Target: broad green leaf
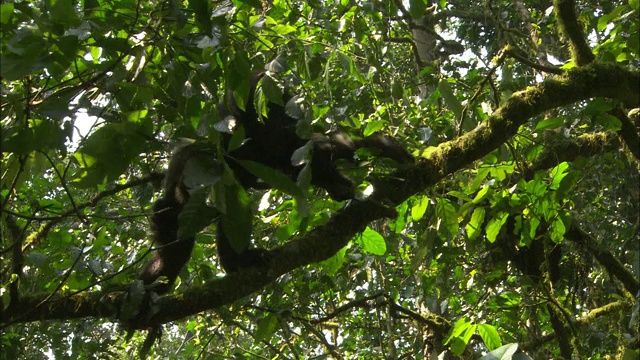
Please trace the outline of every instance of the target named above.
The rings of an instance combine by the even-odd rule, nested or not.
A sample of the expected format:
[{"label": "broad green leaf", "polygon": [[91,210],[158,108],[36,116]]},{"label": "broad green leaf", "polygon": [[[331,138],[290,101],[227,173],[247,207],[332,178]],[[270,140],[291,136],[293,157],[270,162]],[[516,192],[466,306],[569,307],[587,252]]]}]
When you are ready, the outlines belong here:
[{"label": "broad green leaf", "polygon": [[558,212],[558,204],[554,201],[549,200],[550,197],[546,197],[541,201],[537,202],[535,205],[534,210],[537,214],[541,214],[545,220],[550,221],[555,218]]},{"label": "broad green leaf", "polygon": [[457,320],[454,325],[450,331],[451,333],[449,337],[446,340],[444,344],[448,344],[451,339],[457,337],[461,337],[472,325],[468,318],[464,317],[462,317]]},{"label": "broad green leaf", "polygon": [[423,217],[426,210],[428,206],[430,201],[428,197],[426,196],[420,196],[414,200],[413,205],[411,209],[411,216],[413,220],[413,221],[417,221],[421,219]]},{"label": "broad green leaf", "polygon": [[453,190],[447,192],[447,195],[455,197],[466,202],[470,202],[471,200],[471,199],[468,195],[461,191],[457,191]]},{"label": "broad green leaf", "polygon": [[459,226],[457,212],[455,206],[448,199],[438,198],[436,206],[436,217],[439,219],[440,223],[438,230],[446,232],[446,237],[450,239],[454,238],[458,234]]},{"label": "broad green leaf", "polygon": [[476,195],[472,201],[472,203],[477,205],[478,204],[491,195],[492,191],[490,186],[484,186]]},{"label": "broad green leaf", "polygon": [[423,0],[410,0],[409,2],[410,8],[409,6],[409,11],[411,15],[411,17],[415,19],[420,19],[424,14],[425,16],[425,10],[427,6],[426,2]]},{"label": "broad green leaf", "polygon": [[191,194],[189,200],[180,213],[178,219],[179,226],[178,229],[178,239],[187,239],[193,237],[206,227],[210,225],[219,214],[218,210],[210,206],[208,206],[206,201],[208,196],[209,188],[203,188]]},{"label": "broad green leaf", "polygon": [[563,178],[568,174],[567,171],[570,165],[566,162],[562,162],[553,168],[551,172],[552,179],[551,184],[549,187],[551,189],[558,189]]},{"label": "broad green leaf", "polygon": [[454,325],[451,331],[451,335],[445,340],[445,345],[450,343],[451,350],[456,354],[462,354],[466,347],[469,341],[476,331],[476,325],[472,324],[467,318],[460,318]]},{"label": "broad green leaf", "polygon": [[477,325],[473,324],[467,328],[462,336],[463,337],[461,337],[465,344],[468,344],[471,339],[473,335],[475,335],[477,329]]},{"label": "broad green leaf", "polygon": [[363,133],[365,137],[373,134],[383,128],[385,124],[381,121],[372,121],[368,122]]},{"label": "broad green leaf", "polygon": [[260,320],[255,335],[255,342],[260,344],[263,340],[268,342],[276,331],[278,327],[278,316],[272,313],[269,313],[267,316]]},{"label": "broad green leaf", "polygon": [[224,186],[226,205],[226,213],[222,213],[220,216],[222,226],[231,246],[236,252],[241,253],[249,246],[252,234],[253,226],[253,213],[249,203],[249,199],[245,190],[238,184]]},{"label": "broad green leaf", "polygon": [[595,122],[609,130],[617,131],[621,129],[622,125],[621,120],[616,117],[612,115],[608,114],[601,114],[595,116]]},{"label": "broad green leaf", "polygon": [[76,26],[80,24],[80,19],[77,14],[74,2],[70,0],[49,0],[48,3],[52,22],[53,21],[59,23],[65,24],[71,26]]},{"label": "broad green leaf", "polygon": [[335,275],[340,268],[341,268],[345,261],[345,256],[347,247],[344,247],[331,257],[328,259],[321,262],[320,263],[321,268],[330,276]]},{"label": "broad green leaf", "polygon": [[559,127],[563,125],[564,123],[564,118],[549,118],[542,121],[537,124],[534,131],[540,131],[548,129],[554,129]]},{"label": "broad green leaf", "polygon": [[621,6],[616,7],[613,11],[607,14],[600,16],[598,19],[597,27],[598,31],[604,31],[607,27],[607,26],[613,22],[613,20],[617,18],[620,13],[626,9],[626,6],[621,5]]},{"label": "broad green leaf", "polygon": [[459,99],[455,95],[450,83],[445,79],[444,79],[438,83],[438,89],[440,92],[447,105],[455,115],[456,119],[460,119],[463,111],[463,107]]},{"label": "broad green leaf", "polygon": [[74,98],[78,95],[78,91],[74,90],[62,91],[52,96],[46,98],[36,109],[37,112],[52,119],[61,121],[66,117],[71,117],[76,110],[69,106],[73,98]]},{"label": "broad green leaf", "polygon": [[210,16],[211,12],[208,5],[208,1],[204,0],[188,0],[188,6],[193,12],[195,16],[196,24],[200,31],[210,36],[212,27],[212,21]]},{"label": "broad green leaf", "polygon": [[[511,343],[498,348],[483,356],[478,360],[512,360],[515,354],[518,349],[518,343]],[[525,359],[529,359],[527,356]]]},{"label": "broad green leaf", "polygon": [[264,76],[262,82],[262,90],[268,101],[279,105],[284,107],[283,96],[283,91],[274,80],[274,79],[268,76]]},{"label": "broad green leaf", "polygon": [[526,186],[526,189],[529,194],[539,197],[545,194],[548,188],[547,184],[543,180],[543,179],[538,178],[536,179],[528,182]]},{"label": "broad green leaf", "polygon": [[114,180],[126,171],[132,161],[147,149],[147,137],[141,127],[131,123],[113,123],[105,125],[94,132],[73,155],[85,171],[78,183],[86,188],[108,181]]},{"label": "broad green leaf", "polygon": [[532,240],[536,238],[536,233],[538,229],[538,226],[540,226],[540,221],[537,217],[533,217],[527,222],[529,225],[529,240]]},{"label": "broad green leaf", "polygon": [[489,174],[489,167],[487,166],[480,166],[476,171],[478,172],[477,173],[473,180],[473,186],[472,184],[473,189],[476,189],[481,186]]},{"label": "broad green leaf", "polygon": [[2,133],[2,149],[6,152],[11,152],[20,155],[25,155],[37,149],[43,150],[54,149],[65,149],[65,142],[70,134],[62,128],[56,121],[46,120],[28,120],[28,127],[12,127]]},{"label": "broad green leaf", "polygon": [[551,239],[556,243],[561,243],[563,239],[566,232],[566,228],[564,223],[561,218],[562,217],[557,217],[551,224]]},{"label": "broad green leaf", "polygon": [[292,33],[296,31],[296,28],[292,26],[288,25],[280,24],[273,27],[273,31],[280,35],[284,35]]},{"label": "broad green leaf", "polygon": [[12,3],[4,3],[0,5],[0,22],[3,24],[7,24],[9,21],[13,13],[14,8],[14,4]]},{"label": "broad green leaf", "polygon": [[486,227],[486,232],[487,238],[491,243],[495,242],[500,231],[502,227],[505,223],[508,217],[508,212],[500,212],[493,218],[489,221]]},{"label": "broad green leaf", "polygon": [[500,336],[495,327],[491,325],[487,324],[478,324],[478,333],[482,338],[485,345],[491,351],[496,349],[502,346]]},{"label": "broad green leaf", "polygon": [[603,98],[596,98],[589,102],[583,111],[584,115],[600,115],[605,114],[612,110],[615,105],[611,102]]},{"label": "broad green leaf", "polygon": [[469,222],[466,226],[466,229],[469,239],[473,240],[476,239],[481,232],[482,228],[481,229],[483,222],[484,224],[485,210],[483,207],[478,207],[474,209],[473,213]]},{"label": "broad green leaf", "polygon": [[362,234],[356,236],[355,242],[362,246],[364,252],[369,253],[375,255],[384,255],[386,252],[386,242],[384,238],[378,232],[374,230],[369,227],[367,227]]},{"label": "broad green leaf", "polygon": [[298,198],[304,198],[305,195],[295,182],[286,175],[274,169],[257,162],[246,160],[235,160],[248,171],[273,187]]}]

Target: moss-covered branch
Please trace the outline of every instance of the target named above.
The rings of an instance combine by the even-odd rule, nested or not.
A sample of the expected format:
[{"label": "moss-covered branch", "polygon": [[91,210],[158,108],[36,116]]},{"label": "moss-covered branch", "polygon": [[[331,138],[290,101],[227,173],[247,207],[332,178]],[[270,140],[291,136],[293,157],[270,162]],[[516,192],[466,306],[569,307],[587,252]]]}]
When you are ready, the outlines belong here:
[{"label": "moss-covered branch", "polygon": [[595,239],[574,224],[567,231],[566,238],[584,248],[610,273],[621,282],[626,290],[632,295],[637,293],[640,288],[639,282],[630,271],[627,270],[622,263],[609,252],[605,250],[600,249]]},{"label": "moss-covered branch", "polygon": [[525,174],[524,178],[530,178],[535,171],[552,168],[562,162],[575,160],[579,156],[589,157],[618,149],[620,146],[619,138],[612,132],[600,132],[602,133],[584,134],[577,137],[568,139],[563,137],[549,139],[544,144],[544,148],[540,155],[534,160],[527,170],[527,174]]},{"label": "moss-covered branch", "polygon": [[594,61],[595,57],[592,52],[586,41],[586,37],[579,24],[576,13],[575,4],[573,0],[554,0],[554,8],[558,23],[561,32],[568,40],[572,57],[575,63],[579,66],[584,66]]},{"label": "moss-covered branch", "polygon": [[[379,204],[388,203],[393,206],[434,185],[445,176],[458,170],[484,156],[516,134],[520,126],[524,124],[532,117],[549,110],[594,97],[614,98],[631,105],[637,105],[640,101],[637,84],[640,80],[639,74],[611,64],[593,64],[589,66],[574,69],[562,76],[551,79],[514,94],[505,104],[474,130],[455,140],[441,144],[415,166],[397,171],[387,178],[376,181],[376,189],[370,202],[351,201],[326,224],[315,229],[303,237],[291,241],[271,251],[273,256],[265,271],[251,271],[228,275],[223,278],[209,282],[206,286],[190,289],[181,294],[169,295],[159,299],[159,311],[148,324],[156,324],[169,322],[228,304],[256,292],[280,276],[297,268],[329,258],[345,245],[372,221],[390,215],[389,209]],[[111,317],[115,316],[122,300],[121,293],[94,293],[69,296],[55,296],[43,303],[47,295],[34,295],[23,298],[10,314],[2,312],[2,322],[81,318],[86,317]]]}]

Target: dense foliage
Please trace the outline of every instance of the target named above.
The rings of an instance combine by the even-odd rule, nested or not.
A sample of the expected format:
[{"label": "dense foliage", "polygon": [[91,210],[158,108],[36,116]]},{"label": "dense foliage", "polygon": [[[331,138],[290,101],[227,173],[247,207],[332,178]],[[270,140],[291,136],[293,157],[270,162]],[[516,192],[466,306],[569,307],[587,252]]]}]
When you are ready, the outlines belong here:
[{"label": "dense foliage", "polygon": [[[140,355],[155,358],[330,358],[341,359],[480,358],[637,358],[640,351],[638,328],[640,260],[639,238],[640,100],[638,1],[424,1],[292,0],[176,1],[45,0],[3,2],[0,6],[2,95],[1,257],[1,353],[10,358],[125,358]],[[414,165],[399,165],[360,153],[358,165],[343,164],[343,172],[360,184],[358,200],[332,202],[322,190],[283,180],[273,169],[261,171],[279,190],[248,191],[254,213],[254,245],[275,250],[268,268],[225,275],[217,263],[213,224],[198,235],[195,251],[171,293],[159,297],[143,288],[135,276],[152,251],[147,213],[157,197],[171,150],[187,139],[221,147],[219,107],[228,91],[239,103],[246,102],[251,74],[262,71],[268,75],[253,106],[264,109],[269,101],[279,101],[285,88],[298,95],[298,134],[341,132],[357,138],[380,132],[392,136],[418,159]],[[191,211],[191,220],[208,223],[207,211]],[[205,180],[213,176],[207,167],[195,171]]]}]

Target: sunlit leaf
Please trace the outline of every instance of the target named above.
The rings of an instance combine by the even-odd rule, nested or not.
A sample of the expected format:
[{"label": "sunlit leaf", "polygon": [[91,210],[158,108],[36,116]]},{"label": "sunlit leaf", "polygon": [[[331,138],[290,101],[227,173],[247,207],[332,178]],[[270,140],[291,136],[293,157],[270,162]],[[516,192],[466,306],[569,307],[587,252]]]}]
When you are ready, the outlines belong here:
[{"label": "sunlit leaf", "polygon": [[375,255],[384,255],[386,252],[386,243],[384,237],[374,230],[368,227],[367,227],[362,234],[356,236],[356,243],[362,246],[363,251]]}]

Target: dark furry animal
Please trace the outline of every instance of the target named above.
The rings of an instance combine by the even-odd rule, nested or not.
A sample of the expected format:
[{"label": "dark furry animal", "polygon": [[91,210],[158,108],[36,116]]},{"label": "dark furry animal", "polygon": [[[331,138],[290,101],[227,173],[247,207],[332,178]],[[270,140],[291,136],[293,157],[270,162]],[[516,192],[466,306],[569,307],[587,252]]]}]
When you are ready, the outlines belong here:
[{"label": "dark furry animal", "polygon": [[[241,187],[265,189],[269,187],[241,165],[237,160],[250,160],[275,169],[295,180],[303,167],[293,165],[291,159],[295,151],[309,142],[296,134],[297,120],[289,116],[282,105],[271,102],[268,106],[268,117],[260,119],[254,105],[254,99],[259,81],[266,75],[262,74],[251,78],[251,88],[245,111],[239,108],[230,93],[220,107],[220,119],[231,116],[235,119],[237,127],[243,126],[246,140],[243,145],[226,154],[226,161]],[[168,291],[184,265],[189,260],[195,241],[193,235],[180,239],[178,218],[189,198],[189,193],[182,179],[186,162],[197,153],[198,147],[187,146],[174,154],[170,163],[165,182],[164,196],[154,204],[151,220],[156,251],[153,257],[143,268],[139,277],[147,285],[164,276],[167,282],[160,283],[155,289],[159,294]],[[355,183],[336,168],[336,160],[341,159],[354,162],[356,149],[370,148],[380,155],[404,163],[413,162],[413,157],[389,137],[377,135],[354,141],[342,133],[328,135],[314,134],[311,140],[313,146],[311,160],[311,183],[326,190],[331,198],[338,201],[352,199],[355,193]],[[244,268],[263,265],[269,252],[264,249],[245,249],[241,251],[234,249],[223,225],[224,221],[218,220],[216,241],[220,263],[226,272],[235,272]],[[228,147],[232,135],[224,134],[224,147]],[[284,93],[283,104],[291,100],[291,96]]]}]

